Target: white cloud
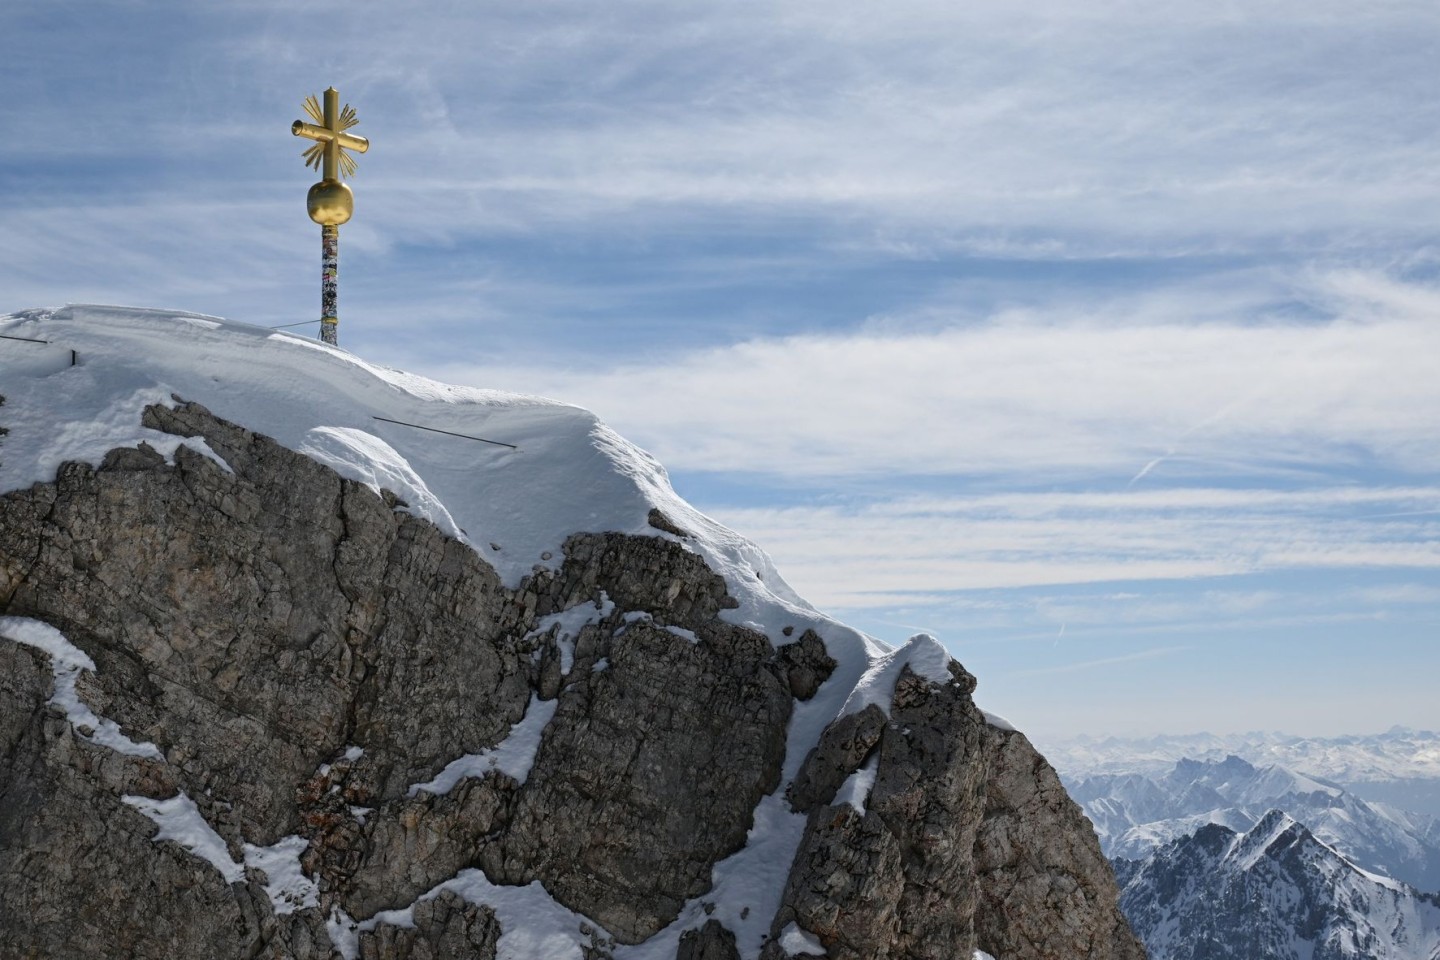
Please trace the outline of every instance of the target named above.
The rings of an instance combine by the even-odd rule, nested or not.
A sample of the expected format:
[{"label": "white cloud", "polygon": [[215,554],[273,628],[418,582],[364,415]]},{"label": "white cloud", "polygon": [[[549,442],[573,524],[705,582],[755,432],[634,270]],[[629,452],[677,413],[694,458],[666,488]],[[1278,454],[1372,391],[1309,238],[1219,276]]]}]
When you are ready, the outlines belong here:
[{"label": "white cloud", "polygon": [[[285,116],[315,84],[316,65],[354,102],[376,146],[361,176],[382,189],[413,191],[384,211],[384,230],[404,238],[573,225],[613,227],[617,216],[679,224],[696,222],[697,208],[831,219],[831,232],[851,240],[883,227],[913,246],[959,239],[978,248],[1052,249],[1076,253],[1129,246],[1157,252],[1246,248],[1258,242],[1310,248],[1353,244],[1376,235],[1425,236],[1440,211],[1431,159],[1440,133],[1434,106],[1413,96],[1413,77],[1427,72],[1440,23],[1424,4],[1390,2],[1365,9],[1293,0],[1243,8],[1183,3],[902,3],[880,8],[855,0],[683,5],[648,2],[502,7],[433,1],[403,5],[351,5],[328,22],[324,55],[316,60],[313,4],[254,3],[215,8],[213,23],[189,5],[158,6],[135,48],[105,51],[145,59],[145,95],[175,101],[135,106],[130,88],[86,90],[87,104],[64,104],[64,66],[45,96],[12,98],[3,108],[14,150],[169,155],[207,179],[219,171],[253,173],[260,157],[289,148]],[[53,118],[78,109],[106,136],[53,138]],[[295,93],[244,94],[255,75]],[[91,51],[82,42],[57,52],[84,67]],[[29,56],[46,39],[15,31]],[[146,23],[138,12],[121,23],[131,29]]]},{"label": "white cloud", "polygon": [[1403,604],[1431,605],[1440,606],[1440,588],[1414,583],[1400,583],[1363,589],[1356,592],[1356,598],[1364,603],[1380,606]]},{"label": "white cloud", "polygon": [[633,360],[607,369],[431,367],[443,379],[552,394],[589,406],[675,469],[758,473],[812,479],[894,475],[1006,476],[1013,487],[1077,477],[1118,488],[1151,465],[1152,476],[1310,471],[1367,466],[1426,473],[1440,467],[1440,420],[1423,412],[1440,410],[1440,384],[1429,359],[1440,354],[1440,293],[1367,274],[1314,278],[1294,295],[1323,302],[1329,318],[1304,322],[1266,317],[1271,290],[1252,290],[1250,304],[1230,303],[1226,319],[1192,323],[1211,314],[1205,291],[1184,289],[1097,304],[1059,304],[921,332],[881,331],[752,340],[717,349]]},{"label": "white cloud", "polygon": [[[1031,494],[898,500],[857,507],[734,508],[716,510],[717,518],[770,548],[791,586],[820,606],[851,609],[895,606],[898,595],[913,591],[911,604],[925,606],[942,592],[1120,581],[1178,580],[1295,570],[1440,569],[1440,517],[1418,515],[1406,520],[1370,520],[1356,507],[1414,505],[1440,506],[1440,487],[1410,489],[1333,489],[1298,491],[1189,490],[1098,495]],[[1239,615],[1247,603],[1258,605],[1264,597],[1227,595],[1205,601],[1212,615]],[[1050,619],[1066,620],[1062,607],[1055,607]],[[1158,611],[1147,608],[1142,618],[1155,619]]]},{"label": "white cloud", "polygon": [[[355,184],[358,214],[341,241],[346,346],[445,378],[554,395],[589,406],[679,471],[777,483],[835,506],[715,511],[771,549],[801,591],[823,606],[930,611],[963,606],[1013,638],[1018,618],[1049,648],[1061,621],[1119,630],[1284,618],[1305,605],[1220,590],[1194,604],[1172,581],[1266,570],[1435,569],[1435,475],[1440,464],[1439,293],[1395,276],[1435,276],[1440,205],[1440,100],[1415,94],[1432,71],[1440,14],[1432,0],[1187,3],[1180,0],[907,0],[885,5],[846,0],[680,4],[650,0],[499,5],[447,0],[392,4],[248,0],[214,5],[163,0],[87,10],[87,31],[66,30],[66,5],[0,5],[0,128],[7,189],[0,202],[0,310],[81,299],[175,306],[264,324],[316,315],[317,238],[300,205],[309,178],[287,129],[304,95],[335,83],[374,143]],[[1092,606],[1056,598],[1029,621],[975,588],[1093,582],[1144,579],[1143,599]],[[1435,605],[1427,590],[1374,586],[1370,597],[1341,593],[1323,616],[1374,615]],[[1057,724],[1073,723],[1076,703],[1054,696]],[[314,46],[316,18],[328,20],[328,43]]]},{"label": "white cloud", "polygon": [[[534,280],[565,291],[537,296],[528,315],[510,300],[500,320],[513,327],[585,294],[611,298],[620,312],[635,290],[587,285],[563,271],[567,251],[617,247],[694,300],[719,301],[752,268],[752,248],[697,282],[691,252],[670,249],[666,237],[787,237],[786,257],[834,254],[827,265],[975,257],[1013,260],[1134,257],[1146,263],[1198,253],[1385,258],[1428,241],[1440,211],[1434,156],[1440,141],[1438,108],[1413,96],[1413,78],[1427,72],[1440,23],[1428,5],[1394,1],[1365,8],[1285,0],[1263,7],[1113,0],[1092,4],[912,1],[880,9],[854,0],[724,4],[562,3],[501,7],[435,0],[403,5],[298,5],[267,0],[212,6],[172,2],[96,12],[89,33],[52,29],[42,14],[1,14],[0,78],[15,80],[0,112],[13,178],[1,205],[0,285],[22,304],[86,298],[165,302],[261,322],[310,308],[308,284],[267,284],[248,294],[206,298],[197,279],[307,270],[313,241],[299,208],[306,178],[287,128],[305,94],[330,81],[355,105],[375,148],[361,160],[356,221],[345,229],[345,251],[375,253],[376,290],[365,300],[345,294],[352,319],[370,303],[452,315],[468,281],[491,274],[512,294]],[[553,245],[548,269],[532,274],[489,244],[515,236]],[[312,42],[316,17],[330,19],[323,54]],[[56,135],[57,116],[85,135]],[[971,344],[938,342],[942,355]]]}]

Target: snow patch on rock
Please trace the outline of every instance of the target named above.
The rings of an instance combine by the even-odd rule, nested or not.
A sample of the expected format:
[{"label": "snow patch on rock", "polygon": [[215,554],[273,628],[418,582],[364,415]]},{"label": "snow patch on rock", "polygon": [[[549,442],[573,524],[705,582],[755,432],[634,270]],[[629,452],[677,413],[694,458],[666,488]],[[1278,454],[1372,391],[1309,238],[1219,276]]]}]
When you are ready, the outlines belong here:
[{"label": "snow patch on rock", "polygon": [[497,943],[496,960],[585,960],[587,950],[601,940],[613,945],[613,939],[593,921],[559,904],[537,880],[523,887],[492,884],[481,870],[472,868],[460,871],[455,877],[431,889],[406,908],[384,911],[362,921],[356,921],[337,907],[333,909],[327,927],[333,945],[345,960],[359,960],[361,934],[372,931],[383,924],[403,928],[415,928],[414,909],[416,904],[433,899],[448,889],[470,903],[488,907],[494,911],[502,932]]},{"label": "snow patch on rock", "polygon": [[170,799],[158,800],[141,796],[126,795],[121,798],[125,804],[136,809],[154,822],[159,829],[153,838],[154,842],[173,841],[197,857],[212,865],[229,884],[245,880],[244,867],[232,858],[224,841],[206,821],[194,802],[182,791]]},{"label": "snow patch on rock", "polygon": [[285,915],[300,909],[319,906],[319,891],[315,882],[304,874],[300,859],[310,844],[300,836],[290,835],[267,847],[258,847],[247,842],[244,846],[244,866],[265,872],[266,878],[264,888],[277,915]]},{"label": "snow patch on rock", "polygon": [[159,827],[152,842],[172,841],[215,868],[229,884],[246,881],[246,868],[253,868],[265,873],[264,889],[277,916],[320,905],[317,884],[303,872],[300,859],[308,847],[308,841],[296,835],[287,836],[267,848],[244,843],[243,863],[234,860],[225,842],[208,823],[192,799],[182,791],[166,801],[126,794],[121,801],[143,814]]},{"label": "snow patch on rock", "polygon": [[76,685],[81,670],[93,671],[97,668],[90,657],[72,643],[57,629],[40,621],[21,617],[0,616],[0,636],[43,651],[51,657],[55,691],[48,702],[61,708],[79,735],[88,741],[126,755],[163,760],[163,754],[154,743],[136,742],[125,735],[114,721],[99,717],[79,698]]},{"label": "snow patch on rock", "polygon": [[919,676],[936,683],[945,684],[952,679],[949,669],[950,657],[943,645],[931,635],[922,633],[912,636],[906,644],[875,659],[853,689],[841,710],[841,715],[857,713],[874,704],[889,714],[895,685],[906,667]]},{"label": "snow patch on rock", "polygon": [[451,762],[431,781],[410,786],[408,796],[413,797],[422,791],[437,795],[447,794],[461,780],[467,777],[481,777],[492,770],[507,774],[520,783],[524,783],[532,767],[545,728],[553,717],[558,707],[559,699],[543,701],[533,694],[524,717],[511,727],[509,734],[498,744],[479,753],[465,755]]},{"label": "snow patch on rock", "polygon": [[799,926],[796,922],[792,921],[781,931],[778,940],[780,947],[787,953],[793,956],[799,955],[828,956],[828,953],[815,935]]},{"label": "snow patch on rock", "polygon": [[556,643],[561,656],[561,673],[568,676],[573,666],[575,639],[584,627],[597,624],[614,612],[615,604],[602,590],[600,603],[588,601],[562,611],[542,617],[535,628],[525,635],[524,640],[528,641],[544,636],[552,631],[556,630]]},{"label": "snow patch on rock", "polygon": [[463,541],[469,540],[444,506],[400,453],[384,440],[364,430],[344,427],[318,426],[308,431],[297,447],[298,451],[330,467],[342,475],[361,482],[378,494],[382,488],[391,490],[414,512],[429,519],[450,536]]},{"label": "snow patch on rock", "polygon": [[988,725],[1001,730],[1014,732],[1018,729],[1005,718],[989,711],[981,710],[984,718]]},{"label": "snow patch on rock", "polygon": [[873,787],[878,767],[879,750],[872,752],[864,764],[849,775],[837,792],[833,801],[833,805],[848,804],[862,816],[868,811],[866,806],[870,792]]}]

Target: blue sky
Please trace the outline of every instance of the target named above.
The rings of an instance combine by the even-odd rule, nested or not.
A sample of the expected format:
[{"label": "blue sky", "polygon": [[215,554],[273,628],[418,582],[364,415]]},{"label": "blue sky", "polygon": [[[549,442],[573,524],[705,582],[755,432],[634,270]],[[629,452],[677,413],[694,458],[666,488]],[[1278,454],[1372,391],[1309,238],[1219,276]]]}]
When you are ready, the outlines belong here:
[{"label": "blue sky", "polygon": [[532,3],[59,2],[0,6],[0,311],[72,301],[174,307],[272,326],[318,316],[318,230],[304,215],[303,142],[288,134],[304,96],[335,84],[374,144],[355,179],[356,219],[341,230],[341,344],[363,356],[456,382],[553,395],[588,406],[665,462],[680,493],[768,548],[793,586],[821,607],[892,642],[926,629],[980,676],[979,700],[1035,734],[1270,729],[1319,734],[1437,724],[1432,682],[1440,665],[1440,214],[1440,7],[1430,3],[937,2]]}]

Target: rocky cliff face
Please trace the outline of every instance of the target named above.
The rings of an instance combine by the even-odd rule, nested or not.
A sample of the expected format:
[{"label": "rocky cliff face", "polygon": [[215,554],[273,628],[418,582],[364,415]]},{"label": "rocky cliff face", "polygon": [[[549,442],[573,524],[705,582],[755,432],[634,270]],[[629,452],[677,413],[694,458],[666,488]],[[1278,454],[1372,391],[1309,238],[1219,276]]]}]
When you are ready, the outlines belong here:
[{"label": "rocky cliff face", "polygon": [[[398,501],[191,403],[147,407],[148,428],[205,441],[164,456],[148,447],[114,449],[98,467],[70,462],[50,481],[0,497],[0,957],[584,958],[965,958],[982,949],[1002,960],[1144,957],[1118,910],[1113,878],[1088,825],[1023,735],[988,724],[969,697],[976,681],[956,663],[940,676],[902,667],[879,699],[830,721],[807,758],[787,763],[788,729],[824,684],[841,682],[823,637],[806,628],[773,638],[721,616],[736,601],[676,524],[656,512],[653,535],[577,532],[564,545],[563,562],[508,588],[485,560]],[[721,882],[732,898],[716,913],[712,895]]]}]

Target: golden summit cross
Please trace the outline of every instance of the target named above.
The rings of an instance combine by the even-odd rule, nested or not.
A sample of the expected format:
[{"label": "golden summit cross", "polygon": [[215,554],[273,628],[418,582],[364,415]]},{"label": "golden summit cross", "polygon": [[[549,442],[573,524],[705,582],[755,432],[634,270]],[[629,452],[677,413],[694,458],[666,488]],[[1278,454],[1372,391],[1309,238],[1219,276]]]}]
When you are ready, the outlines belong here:
[{"label": "golden summit cross", "polygon": [[353,213],[353,193],[341,177],[354,175],[357,165],[347,151],[368,152],[369,140],[346,132],[358,122],[355,110],[348,104],[340,109],[338,92],[332,87],[324,91],[322,104],[313,94],[305,99],[303,107],[314,123],[297,120],[292,124],[292,134],[316,141],[302,153],[308,167],[321,170],[322,180],[311,187],[307,195],[307,210],[311,219],[322,225],[322,301],[321,338],[323,342],[338,345],[338,227],[350,219]]}]

